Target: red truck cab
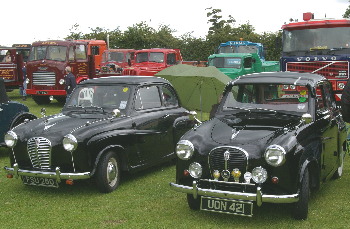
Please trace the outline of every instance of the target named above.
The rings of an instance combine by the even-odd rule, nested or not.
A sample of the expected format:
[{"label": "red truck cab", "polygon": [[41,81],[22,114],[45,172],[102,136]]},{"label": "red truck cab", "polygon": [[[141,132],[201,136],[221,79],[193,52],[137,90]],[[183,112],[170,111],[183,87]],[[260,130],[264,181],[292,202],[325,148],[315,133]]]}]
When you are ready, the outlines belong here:
[{"label": "red truck cab", "polygon": [[160,71],[166,68],[174,65],[183,61],[180,50],[178,49],[169,49],[154,48],[150,49],[144,49],[135,51],[135,63],[129,67],[124,69],[122,75],[138,75],[153,76]]},{"label": "red truck cab", "polygon": [[32,96],[34,100],[37,104],[45,104],[50,103],[52,97],[56,99],[60,102],[64,103],[66,94],[65,87],[65,83],[64,79],[66,74],[65,67],[70,66],[75,77],[77,83],[87,79],[96,77],[96,70],[99,66],[95,63],[100,63],[97,58],[102,58],[102,53],[106,47],[106,43],[104,41],[88,40],[69,40],[61,41],[57,40],[55,41],[39,41],[33,43],[27,65],[27,94]]},{"label": "red truck cab", "polygon": [[110,50],[105,50],[102,55],[102,60],[100,64],[100,74],[105,74],[114,73],[121,74],[123,69],[130,66],[134,64],[134,54],[136,50],[132,49],[108,49]]}]

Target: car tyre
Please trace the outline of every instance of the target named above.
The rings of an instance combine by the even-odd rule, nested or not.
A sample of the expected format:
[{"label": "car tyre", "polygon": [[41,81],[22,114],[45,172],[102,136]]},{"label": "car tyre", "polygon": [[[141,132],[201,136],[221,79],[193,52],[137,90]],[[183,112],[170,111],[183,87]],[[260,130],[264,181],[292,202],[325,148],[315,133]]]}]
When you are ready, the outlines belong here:
[{"label": "car tyre", "polygon": [[295,203],[293,211],[293,216],[294,218],[299,220],[303,220],[307,219],[308,213],[308,206],[310,194],[310,182],[309,171],[307,167],[302,178],[299,196],[299,201]]},{"label": "car tyre", "polygon": [[120,162],[115,152],[109,152],[107,153],[102,155],[97,167],[95,180],[98,188],[100,192],[105,193],[109,193],[113,191],[118,188],[120,181]]},{"label": "car tyre", "polygon": [[192,194],[187,194],[187,201],[190,209],[195,210],[199,210],[200,208],[201,197],[199,195],[196,200],[195,198],[194,198]]}]

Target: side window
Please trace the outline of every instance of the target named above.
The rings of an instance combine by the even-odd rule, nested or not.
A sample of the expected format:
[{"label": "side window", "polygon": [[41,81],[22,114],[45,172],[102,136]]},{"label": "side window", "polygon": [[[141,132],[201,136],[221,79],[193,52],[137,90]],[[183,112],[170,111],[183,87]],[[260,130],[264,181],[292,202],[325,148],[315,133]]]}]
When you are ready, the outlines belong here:
[{"label": "side window", "polygon": [[87,58],[85,45],[77,45],[75,51],[76,55],[76,59],[79,60],[83,60]]},{"label": "side window", "polygon": [[148,87],[144,87],[140,88],[137,92],[135,104],[135,109],[138,110],[148,109],[152,108],[156,108],[161,107],[161,103],[159,91],[157,86],[152,86]]},{"label": "side window", "polygon": [[244,68],[251,68],[252,66],[252,58],[250,57],[248,57],[244,59]]},{"label": "side window", "polygon": [[169,53],[171,54],[167,54],[167,64],[172,65],[176,64],[176,58],[175,53]]},{"label": "side window", "polygon": [[164,85],[163,87],[162,85],[162,96],[164,103],[164,104],[166,107],[173,106],[178,106],[178,101],[174,91],[169,87]]},{"label": "side window", "polygon": [[74,61],[74,49],[72,45],[69,49],[69,61]]},{"label": "side window", "polygon": [[99,46],[91,46],[91,54],[94,55],[99,55]]},{"label": "side window", "polygon": [[325,96],[324,89],[324,85],[318,85],[316,89],[316,109],[319,111],[323,112],[327,110],[328,108]]}]

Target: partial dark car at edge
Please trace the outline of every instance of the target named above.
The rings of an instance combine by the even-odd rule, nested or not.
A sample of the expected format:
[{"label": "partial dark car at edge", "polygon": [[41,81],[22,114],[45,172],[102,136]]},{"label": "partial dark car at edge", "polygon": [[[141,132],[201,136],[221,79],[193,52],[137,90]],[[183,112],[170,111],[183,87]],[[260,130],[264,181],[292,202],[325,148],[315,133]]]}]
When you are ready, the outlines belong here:
[{"label": "partial dark car at edge", "polygon": [[180,106],[176,92],[168,81],[154,77],[124,77],[107,77],[85,81],[77,86],[62,110],[59,114],[41,118],[15,128],[6,134],[7,144],[12,150],[10,157],[11,167],[4,167],[9,176],[20,177],[24,184],[51,187],[57,187],[63,181],[69,184],[74,183],[73,180],[95,178],[97,186],[101,192],[111,192],[118,187],[122,170],[133,172],[176,158],[175,151],[176,144],[180,137],[193,126],[193,122],[189,119],[189,112]]},{"label": "partial dark car at edge", "polygon": [[14,127],[22,123],[28,122],[30,120],[36,119],[36,116],[30,113],[28,107],[23,104],[20,103],[15,101],[11,101],[7,95],[4,83],[4,79],[0,77],[0,146],[5,146],[4,136],[6,133],[8,131]]},{"label": "partial dark car at edge", "polygon": [[196,127],[185,134],[178,143],[176,152],[178,156],[176,171],[176,183],[169,183],[172,189],[187,194],[187,200],[190,208],[248,216],[253,216],[253,206],[260,206],[264,203],[290,203],[292,207],[292,214],[297,219],[306,219],[308,215],[308,205],[310,190],[317,190],[322,183],[332,178],[337,178],[342,175],[343,161],[347,150],[346,137],[346,127],[339,110],[336,106],[331,84],[322,76],[308,73],[277,72],[273,73],[260,73],[243,76],[233,81],[227,85],[221,102],[214,118]]}]

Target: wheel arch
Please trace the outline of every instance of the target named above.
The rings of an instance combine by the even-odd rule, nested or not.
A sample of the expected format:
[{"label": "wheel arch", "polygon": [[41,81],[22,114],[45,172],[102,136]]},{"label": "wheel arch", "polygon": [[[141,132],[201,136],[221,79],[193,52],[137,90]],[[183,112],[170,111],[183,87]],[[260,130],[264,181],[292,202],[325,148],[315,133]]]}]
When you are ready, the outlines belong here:
[{"label": "wheel arch", "polygon": [[12,120],[10,125],[10,129],[11,129],[22,123],[24,123],[26,119],[31,120],[37,119],[37,117],[35,115],[28,112],[21,112],[17,114],[16,114]]},{"label": "wheel arch", "polygon": [[318,190],[320,186],[320,171],[319,166],[316,160],[314,159],[307,159],[302,163],[299,174],[299,178],[298,183],[299,189],[300,189],[303,176],[307,168],[309,170],[310,186],[310,188],[314,190]]}]

